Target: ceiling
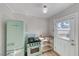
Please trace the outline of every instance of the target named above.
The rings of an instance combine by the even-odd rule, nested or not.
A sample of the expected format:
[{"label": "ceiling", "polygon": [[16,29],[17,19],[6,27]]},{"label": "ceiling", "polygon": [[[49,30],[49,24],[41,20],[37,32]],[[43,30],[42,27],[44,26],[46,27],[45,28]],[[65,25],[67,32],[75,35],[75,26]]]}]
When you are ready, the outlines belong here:
[{"label": "ceiling", "polygon": [[63,10],[72,5],[74,3],[47,3],[48,12],[45,14],[43,12],[43,8],[42,7],[43,3],[12,3],[14,4],[10,3],[9,4],[5,4],[10,10],[11,8],[11,11],[15,13],[19,13],[24,14],[30,16],[41,17],[45,18],[50,17]]}]

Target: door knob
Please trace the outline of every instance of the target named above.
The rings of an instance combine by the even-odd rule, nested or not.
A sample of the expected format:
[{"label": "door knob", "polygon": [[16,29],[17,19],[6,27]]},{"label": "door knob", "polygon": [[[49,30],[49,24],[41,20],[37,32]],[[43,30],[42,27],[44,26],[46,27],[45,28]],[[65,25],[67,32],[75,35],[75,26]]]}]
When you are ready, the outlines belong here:
[{"label": "door knob", "polygon": [[70,44],[73,46],[76,44],[72,43]]},{"label": "door knob", "polygon": [[73,41],[75,40],[70,40]]}]

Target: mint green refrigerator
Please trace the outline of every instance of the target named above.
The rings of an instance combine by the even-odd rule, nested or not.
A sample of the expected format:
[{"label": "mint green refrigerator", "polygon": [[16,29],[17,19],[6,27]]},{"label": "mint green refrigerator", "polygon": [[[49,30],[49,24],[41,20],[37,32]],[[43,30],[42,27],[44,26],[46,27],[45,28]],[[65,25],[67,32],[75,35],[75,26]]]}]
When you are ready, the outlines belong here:
[{"label": "mint green refrigerator", "polygon": [[6,56],[24,56],[24,41],[25,43],[24,36],[24,22],[22,21],[10,20],[6,22]]}]

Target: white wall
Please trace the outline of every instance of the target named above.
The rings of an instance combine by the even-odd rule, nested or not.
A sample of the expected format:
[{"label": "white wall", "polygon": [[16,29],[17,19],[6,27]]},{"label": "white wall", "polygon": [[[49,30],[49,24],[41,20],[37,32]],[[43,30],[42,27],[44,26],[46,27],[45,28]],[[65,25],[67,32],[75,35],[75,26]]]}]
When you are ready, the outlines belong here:
[{"label": "white wall", "polygon": [[31,16],[27,16],[23,14],[15,13],[12,12],[9,8],[4,5],[6,4],[0,4],[0,55],[4,55],[5,49],[5,28],[4,24],[5,26],[5,21],[8,20],[21,20],[25,22],[25,31],[28,32],[32,32],[38,34],[41,32],[45,32],[43,33],[47,34],[47,20],[42,18],[39,18]]},{"label": "white wall", "polygon": [[53,18],[48,18],[48,32],[50,36],[54,36],[54,22]]},{"label": "white wall", "polygon": [[42,32],[45,32],[43,33],[47,34],[47,20],[42,18],[32,17],[34,16],[28,16],[21,14],[15,14],[15,16],[14,17],[19,20],[20,19],[24,21],[25,23],[25,27],[26,25],[25,29],[26,27],[25,31],[30,32],[32,32],[38,34]]}]

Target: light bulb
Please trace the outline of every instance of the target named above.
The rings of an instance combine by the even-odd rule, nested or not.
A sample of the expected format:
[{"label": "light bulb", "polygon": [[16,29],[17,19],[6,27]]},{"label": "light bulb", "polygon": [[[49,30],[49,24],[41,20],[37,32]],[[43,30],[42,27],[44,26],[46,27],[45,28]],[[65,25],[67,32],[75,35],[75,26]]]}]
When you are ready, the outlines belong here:
[{"label": "light bulb", "polygon": [[45,13],[46,14],[48,10],[47,11],[47,6],[45,5],[43,5],[43,13]]},{"label": "light bulb", "polygon": [[43,11],[43,13],[47,13],[47,8],[44,8]]}]

